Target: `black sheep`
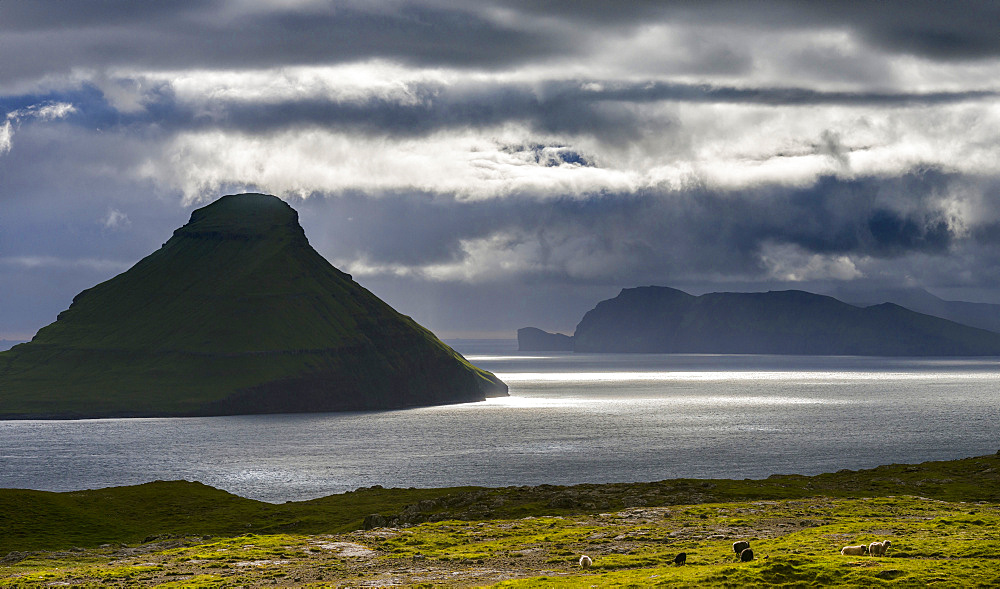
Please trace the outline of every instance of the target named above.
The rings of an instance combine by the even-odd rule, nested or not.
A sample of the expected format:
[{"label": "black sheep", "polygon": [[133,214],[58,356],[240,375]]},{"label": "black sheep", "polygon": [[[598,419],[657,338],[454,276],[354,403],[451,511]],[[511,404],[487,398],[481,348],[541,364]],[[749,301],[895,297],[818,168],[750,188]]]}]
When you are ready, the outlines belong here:
[{"label": "black sheep", "polygon": [[753,560],[754,556],[753,549],[747,548],[740,553],[740,562],[748,562]]},{"label": "black sheep", "polygon": [[749,542],[747,541],[738,541],[733,544],[733,549],[735,554],[739,555],[744,550],[750,547]]},{"label": "black sheep", "polygon": [[687,556],[685,552],[681,552],[676,556],[674,560],[674,564],[679,566],[685,564]]}]

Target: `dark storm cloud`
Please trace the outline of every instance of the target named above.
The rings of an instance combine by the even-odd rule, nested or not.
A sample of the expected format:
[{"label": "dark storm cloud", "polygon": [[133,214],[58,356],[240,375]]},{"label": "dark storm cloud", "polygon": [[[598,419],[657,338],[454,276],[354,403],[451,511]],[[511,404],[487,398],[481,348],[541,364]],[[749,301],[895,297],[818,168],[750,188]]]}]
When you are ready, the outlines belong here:
[{"label": "dark storm cloud", "polygon": [[[827,176],[809,188],[767,186],[740,193],[702,189],[673,192],[642,191],[635,193],[546,200],[523,198],[459,201],[441,196],[385,195],[374,200],[358,194],[302,202],[307,217],[321,218],[311,234],[328,254],[341,259],[362,259],[371,264],[416,266],[459,262],[465,254],[460,242],[502,234],[513,235],[509,248],[532,243],[535,259],[527,260],[519,280],[530,280],[535,269],[562,280],[617,284],[649,283],[661,276],[680,277],[716,273],[764,278],[760,255],[768,244],[793,245],[810,254],[866,256],[888,260],[911,254],[940,255],[965,238],[950,226],[944,211],[950,189],[967,185],[965,177],[920,168],[897,178],[869,177],[849,181]],[[591,273],[573,272],[592,258]]]},{"label": "dark storm cloud", "polygon": [[944,251],[950,244],[954,236],[944,215],[940,213],[915,217],[907,216],[889,210],[881,209],[873,212],[869,218],[868,227],[874,241],[880,250],[907,252],[917,249],[935,252]]},{"label": "dark storm cloud", "polygon": [[774,0],[767,2],[733,2],[726,0],[684,0],[673,2],[644,1],[613,3],[591,0],[580,2],[536,2],[532,0],[511,0],[504,3],[526,13],[579,22],[591,27],[614,26],[639,26],[652,22],[736,26],[767,30],[817,29],[843,28],[854,31],[870,45],[892,52],[910,54],[936,60],[978,59],[1000,55],[1000,37],[995,23],[1000,22],[1000,3],[990,0],[958,0],[947,2],[936,0],[885,0],[877,2],[854,0],[804,2],[800,0]]},{"label": "dark storm cloud", "polygon": [[996,23],[1000,21],[1000,3],[989,0],[944,3],[925,0],[918,2],[906,2],[898,4],[892,11],[878,3],[872,7],[878,18],[873,22],[864,20],[869,13],[865,6],[856,5],[857,24],[871,44],[895,52],[912,54],[939,60],[980,59],[1000,55],[1000,37],[997,33]]},{"label": "dark storm cloud", "polygon": [[214,116],[199,119],[196,111],[180,106],[176,112],[182,125],[215,125],[253,131],[263,131],[302,124],[348,128],[370,133],[420,135],[446,128],[479,127],[522,121],[538,131],[594,135],[607,139],[633,136],[650,126],[652,116],[634,111],[630,106],[660,102],[781,106],[837,105],[883,107],[923,106],[981,100],[1000,96],[996,91],[935,92],[929,93],[826,92],[800,88],[742,88],[672,83],[607,83],[596,89],[584,81],[554,81],[537,84],[512,84],[484,83],[473,86],[415,83],[408,86],[408,103],[375,96],[356,101],[304,100],[273,103],[217,102]]},{"label": "dark storm cloud", "polygon": [[[293,7],[241,4],[239,13],[231,2],[68,2],[50,1],[0,3],[0,52],[5,58],[0,83],[33,80],[49,74],[68,74],[75,68],[90,70],[112,68],[179,70],[191,68],[235,69],[342,63],[379,58],[410,65],[494,70],[552,59],[585,58],[597,42],[631,35],[641,28],[656,23],[711,27],[726,26],[765,31],[850,29],[873,46],[889,52],[914,54],[933,60],[974,59],[1000,55],[1000,40],[995,23],[1000,22],[1000,2],[772,2],[747,5],[725,2],[483,2],[417,2],[312,4]],[[719,48],[712,46],[703,69],[715,61],[732,60],[732,52],[712,57]],[[746,70],[751,62],[743,62],[739,69]]]},{"label": "dark storm cloud", "polygon": [[5,55],[5,67],[0,82],[34,78],[41,73],[68,73],[74,68],[120,67],[146,69],[185,69],[193,67],[213,69],[265,68],[292,65],[333,64],[383,57],[406,64],[496,68],[521,63],[538,56],[569,51],[569,39],[496,22],[470,10],[441,8],[421,3],[309,5],[304,7],[248,10],[235,14],[233,3],[217,2],[158,3],[125,1],[64,3],[53,1],[0,3],[0,49]]},{"label": "dark storm cloud", "polygon": [[933,92],[862,92],[822,91],[805,88],[787,87],[742,88],[738,87],[655,82],[649,83],[621,85],[609,84],[607,90],[594,92],[593,100],[643,102],[666,101],[678,101],[702,103],[755,104],[777,106],[843,105],[847,106],[898,107],[943,104],[997,97],[1000,93],[993,91]]}]

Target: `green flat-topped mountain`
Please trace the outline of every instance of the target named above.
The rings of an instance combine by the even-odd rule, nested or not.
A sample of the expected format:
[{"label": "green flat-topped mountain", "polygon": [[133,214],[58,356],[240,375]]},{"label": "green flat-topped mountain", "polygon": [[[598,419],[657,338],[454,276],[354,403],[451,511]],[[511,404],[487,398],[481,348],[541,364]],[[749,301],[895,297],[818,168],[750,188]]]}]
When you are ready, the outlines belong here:
[{"label": "green flat-topped mountain", "polygon": [[260,194],[228,195],[200,209],[160,248],[127,271],[76,296],[70,308],[28,342],[0,354],[0,416],[7,418],[66,418],[132,416],[175,416],[385,409],[475,401],[506,394],[507,387],[493,375],[475,367],[410,318],[400,314],[329,263],[310,246],[293,209],[278,198]]}]

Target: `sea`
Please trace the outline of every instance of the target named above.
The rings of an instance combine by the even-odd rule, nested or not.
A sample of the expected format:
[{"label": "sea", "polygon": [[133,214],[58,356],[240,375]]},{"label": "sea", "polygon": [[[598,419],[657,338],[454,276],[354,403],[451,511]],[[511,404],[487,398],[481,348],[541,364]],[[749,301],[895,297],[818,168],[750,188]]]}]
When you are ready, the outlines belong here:
[{"label": "sea", "polygon": [[996,453],[1000,446],[1000,358],[901,358],[800,356],[528,353],[516,351],[516,341],[461,341],[449,342],[476,365],[493,372],[510,386],[510,396],[475,403],[391,411],[152,419],[105,419],[66,421],[0,421],[0,487],[63,491],[136,484],[157,480],[198,481],[245,497],[276,503],[309,499],[376,485],[386,487],[505,486],[650,481],[674,478],[765,478],[772,474],[813,474],[888,464],[954,459]]}]

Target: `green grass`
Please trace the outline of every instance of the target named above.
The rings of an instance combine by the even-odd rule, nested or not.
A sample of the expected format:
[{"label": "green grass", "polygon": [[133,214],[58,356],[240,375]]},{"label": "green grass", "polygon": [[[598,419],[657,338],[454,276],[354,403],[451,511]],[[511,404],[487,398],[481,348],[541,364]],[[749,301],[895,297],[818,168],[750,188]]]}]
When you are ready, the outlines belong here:
[{"label": "green grass", "polygon": [[[0,587],[66,583],[82,587],[112,584],[169,586],[314,585],[377,584],[389,571],[412,581],[428,570],[439,570],[434,585],[451,586],[458,575],[489,571],[529,570],[523,578],[502,582],[499,586],[634,587],[661,585],[675,587],[943,586],[952,587],[991,587],[1000,582],[1000,551],[995,532],[1000,521],[1000,505],[993,503],[961,503],[909,496],[874,498],[834,499],[824,497],[771,501],[753,501],[638,508],[600,514],[475,521],[441,521],[369,535],[322,536],[320,540],[361,542],[378,556],[362,562],[324,554],[315,536],[299,534],[254,534],[206,540],[192,539],[179,546],[160,549],[126,560],[101,556],[100,551],[37,555],[10,566],[0,565]],[[842,545],[892,539],[893,546],[886,558],[840,556]],[[730,544],[735,539],[749,539],[757,557],[752,563],[737,563]],[[594,567],[584,572],[575,564],[581,553],[593,557]],[[688,554],[687,566],[672,566],[673,556],[682,551]]]},{"label": "green grass", "polygon": [[407,506],[424,500],[468,492],[472,488],[434,489],[364,489],[309,501],[274,504],[243,498],[196,482],[176,481],[158,481],[141,485],[62,493],[0,488],[0,556],[11,551],[63,550],[75,547],[89,548],[111,543],[137,543],[147,540],[175,536],[230,536],[248,533],[334,533],[358,529],[367,515],[380,512],[398,513]]},{"label": "green grass", "polygon": [[[369,488],[308,501],[272,504],[239,497],[193,481],[153,482],[144,485],[61,493],[0,488],[0,555],[13,550],[54,550],[114,543],[135,543],[154,536],[217,536],[250,533],[338,533],[358,529],[369,514],[380,514],[386,524],[405,525],[448,520],[520,519],[527,517],[580,515],[622,510],[631,507],[689,504],[684,521],[693,527],[705,520],[719,517],[715,509],[699,504],[823,497],[840,498],[915,496],[944,501],[1000,503],[1000,454],[958,460],[928,462],[917,465],[888,465],[866,470],[831,473],[813,476],[777,475],[762,480],[678,479],[649,483],[491,488],[399,489]],[[956,532],[982,525],[961,518],[939,522],[942,533]],[[734,527],[750,515],[735,512],[726,516]],[[881,512],[891,511],[892,503],[872,503]]]}]

